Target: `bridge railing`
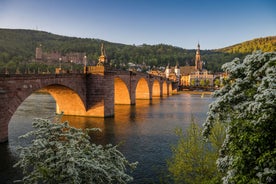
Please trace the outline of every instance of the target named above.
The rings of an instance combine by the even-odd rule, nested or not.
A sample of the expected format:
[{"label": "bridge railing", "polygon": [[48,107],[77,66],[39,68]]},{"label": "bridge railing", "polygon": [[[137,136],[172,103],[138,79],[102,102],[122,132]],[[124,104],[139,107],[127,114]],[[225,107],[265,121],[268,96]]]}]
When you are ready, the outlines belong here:
[{"label": "bridge railing", "polygon": [[52,77],[57,78],[73,78],[79,76],[77,77],[82,76],[83,76],[83,73],[65,73],[61,74],[0,74],[0,79],[7,78],[25,78],[23,77],[30,78],[48,78]]}]

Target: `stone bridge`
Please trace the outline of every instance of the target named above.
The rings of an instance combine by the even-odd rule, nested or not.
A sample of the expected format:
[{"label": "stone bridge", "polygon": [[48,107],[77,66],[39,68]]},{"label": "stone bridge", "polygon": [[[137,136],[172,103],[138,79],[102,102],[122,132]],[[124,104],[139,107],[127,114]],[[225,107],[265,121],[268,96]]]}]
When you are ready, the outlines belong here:
[{"label": "stone bridge", "polygon": [[155,97],[169,96],[172,92],[172,83],[164,78],[147,74],[128,71],[121,71],[113,70],[100,66],[94,66],[92,67],[86,67],[85,74],[75,74],[71,73],[67,74],[14,75],[0,75],[0,142],[4,142],[8,140],[8,125],[11,118],[16,110],[25,99],[33,93],[39,90],[48,91],[56,101],[56,109],[57,113],[63,112],[66,115],[105,117],[114,116],[114,104],[125,104],[134,105],[137,98],[138,99],[146,99],[150,100]]}]

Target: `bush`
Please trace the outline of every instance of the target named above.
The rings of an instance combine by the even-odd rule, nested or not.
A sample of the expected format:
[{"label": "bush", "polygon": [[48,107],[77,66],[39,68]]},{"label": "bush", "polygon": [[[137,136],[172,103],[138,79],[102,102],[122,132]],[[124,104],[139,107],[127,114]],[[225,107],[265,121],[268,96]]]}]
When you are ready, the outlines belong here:
[{"label": "bush", "polygon": [[59,117],[53,121],[46,119],[36,119],[33,123],[34,130],[22,136],[24,138],[33,137],[32,143],[28,146],[20,148],[20,159],[15,165],[15,167],[19,167],[23,169],[24,178],[20,182],[27,183],[93,183],[97,184],[102,183],[126,183],[131,181],[134,179],[126,173],[127,168],[135,169],[137,163],[129,163],[120,151],[117,150],[117,146],[108,145],[106,146],[97,145],[90,142],[90,138],[88,134],[88,130],[84,131],[69,126],[68,122],[61,123]]},{"label": "bush", "polygon": [[178,144],[172,147],[173,156],[168,161],[168,169],[175,183],[195,184],[210,183],[219,183],[220,179],[221,179],[216,167],[216,161],[218,157],[218,151],[224,139],[225,131],[222,125],[218,123],[215,127],[212,132],[212,136],[210,136],[210,139],[207,143],[203,138],[202,131],[202,127],[194,122],[193,121],[183,135],[182,129],[177,129],[176,133],[179,137]]}]

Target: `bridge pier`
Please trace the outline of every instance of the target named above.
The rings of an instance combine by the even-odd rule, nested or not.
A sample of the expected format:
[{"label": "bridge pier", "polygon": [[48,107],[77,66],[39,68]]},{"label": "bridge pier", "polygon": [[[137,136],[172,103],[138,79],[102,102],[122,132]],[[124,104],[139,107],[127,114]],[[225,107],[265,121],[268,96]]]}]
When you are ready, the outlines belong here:
[{"label": "bridge pier", "polygon": [[[7,142],[8,140],[8,125],[11,118],[13,114],[13,111],[5,104],[10,104],[12,100],[11,99],[11,95],[8,94],[7,91],[0,87],[0,111],[0,143]],[[12,104],[13,107],[17,106],[13,104]]]},{"label": "bridge pier", "polygon": [[8,141],[8,124],[9,120],[6,119],[2,113],[0,115],[0,122],[4,122],[5,123],[1,123],[0,126],[0,143],[2,143]]},{"label": "bridge pier", "polygon": [[88,116],[101,117],[109,117],[114,116],[114,79],[113,72],[108,67],[102,66],[91,66],[87,68],[87,73],[86,84],[87,88],[86,97],[87,95],[86,104],[87,114]]}]

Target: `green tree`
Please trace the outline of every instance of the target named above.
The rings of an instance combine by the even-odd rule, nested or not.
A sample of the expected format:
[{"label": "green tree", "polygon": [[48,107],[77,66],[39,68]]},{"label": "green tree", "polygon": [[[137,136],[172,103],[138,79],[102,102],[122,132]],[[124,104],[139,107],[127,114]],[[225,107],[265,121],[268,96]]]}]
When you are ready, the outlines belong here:
[{"label": "green tree", "polygon": [[195,79],[192,79],[190,83],[191,83],[191,86],[195,86]]},{"label": "green tree", "polygon": [[208,87],[210,85],[210,81],[211,80],[207,79],[205,81],[205,87]]},{"label": "green tree", "polygon": [[19,167],[23,169],[24,178],[20,182],[27,183],[86,183],[96,183],[126,183],[131,181],[134,179],[126,173],[127,168],[135,169],[137,163],[129,163],[123,155],[122,153],[117,150],[117,146],[107,145],[108,146],[97,145],[90,142],[90,138],[87,131],[70,127],[67,122],[60,123],[60,118],[56,118],[55,120],[51,121],[47,119],[36,119],[33,123],[34,130],[22,136],[23,138],[32,137],[34,138],[29,146],[20,148],[20,160],[15,165],[15,167]]},{"label": "green tree", "polygon": [[204,79],[200,79],[200,82],[199,83],[201,87],[204,87],[205,85],[205,80]]},{"label": "green tree", "polygon": [[220,87],[221,83],[220,79],[218,77],[217,80],[216,78],[214,82],[215,86],[216,87]]},{"label": "green tree", "polygon": [[216,91],[214,95],[217,99],[210,106],[207,119],[204,125],[204,136],[208,137],[215,121],[217,119],[227,125],[227,131],[226,138],[220,152],[220,157],[218,160],[218,167],[224,174],[223,180],[225,184],[232,183],[276,183],[276,177],[276,112],[276,52],[268,53],[255,52],[251,55],[246,56],[245,60],[236,59],[229,63],[223,64],[223,70],[229,74],[229,78],[224,80],[224,85],[220,90]]},{"label": "green tree", "polygon": [[183,135],[182,129],[177,129],[176,133],[179,137],[178,144],[172,147],[172,157],[168,161],[168,169],[173,179],[174,183],[197,184],[208,183],[220,183],[220,175],[217,170],[216,165],[216,161],[218,158],[219,150],[224,139],[225,135],[225,131],[222,125],[218,123],[212,132],[212,136],[210,136],[210,139],[207,143],[204,139],[202,133],[202,127],[194,122],[189,126]]}]

